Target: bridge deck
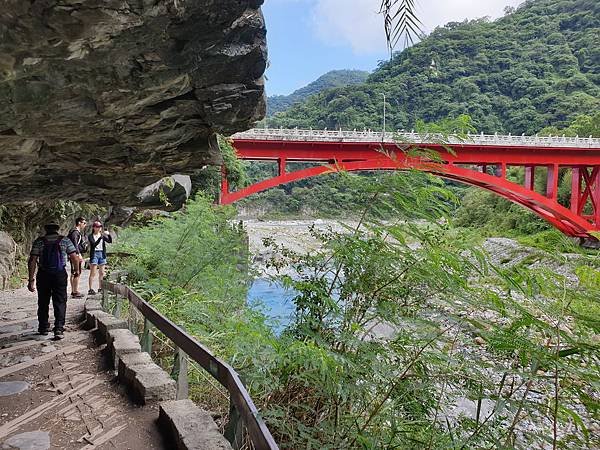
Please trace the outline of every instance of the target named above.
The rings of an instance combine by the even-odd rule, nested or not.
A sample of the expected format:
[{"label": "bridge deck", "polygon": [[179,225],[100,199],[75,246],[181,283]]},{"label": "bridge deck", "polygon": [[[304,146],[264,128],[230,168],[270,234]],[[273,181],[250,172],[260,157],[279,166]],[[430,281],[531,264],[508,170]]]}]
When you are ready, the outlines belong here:
[{"label": "bridge deck", "polygon": [[[438,134],[396,133],[365,131],[278,129],[255,129],[232,136],[238,157],[247,160],[276,160],[280,169],[278,175],[231,193],[225,176],[222,181],[220,202],[226,204],[282,184],[337,171],[384,170],[416,169],[485,189],[527,208],[566,234],[581,237],[600,236],[600,139],[591,137],[486,135],[444,136]],[[566,173],[571,177],[570,202],[558,197],[558,186]],[[524,167],[525,179],[523,185],[507,177],[509,165]],[[288,171],[288,162],[324,162],[320,167]],[[545,188],[539,192],[539,183],[535,183],[536,171],[540,167],[544,167]]]},{"label": "bridge deck", "polygon": [[398,131],[385,133],[368,130],[360,131],[332,130],[280,129],[256,128],[231,136],[235,140],[298,141],[302,142],[377,143],[444,144],[457,145],[463,144],[467,145],[501,147],[513,146],[515,147],[600,149],[600,139],[591,137],[539,136],[484,134],[451,135],[447,136],[433,133],[422,133]]}]

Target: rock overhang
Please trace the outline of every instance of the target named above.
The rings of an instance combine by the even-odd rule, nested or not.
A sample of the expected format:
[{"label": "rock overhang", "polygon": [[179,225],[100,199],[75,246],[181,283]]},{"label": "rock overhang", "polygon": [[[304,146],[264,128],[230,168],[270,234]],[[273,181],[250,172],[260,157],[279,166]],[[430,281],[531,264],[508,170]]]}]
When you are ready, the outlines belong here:
[{"label": "rock overhang", "polygon": [[265,114],[263,75],[266,65],[266,30],[260,9],[261,0],[6,0],[0,13],[0,204],[34,200],[49,201],[61,198],[135,206],[140,189],[168,175],[194,173],[207,164],[216,164],[221,161],[214,133],[229,134],[249,128]]}]

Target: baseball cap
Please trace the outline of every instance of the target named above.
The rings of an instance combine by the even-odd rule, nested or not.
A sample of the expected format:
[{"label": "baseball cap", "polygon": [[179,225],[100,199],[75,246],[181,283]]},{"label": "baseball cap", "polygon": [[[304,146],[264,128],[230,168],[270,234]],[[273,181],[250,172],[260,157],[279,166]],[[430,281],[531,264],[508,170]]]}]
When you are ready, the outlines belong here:
[{"label": "baseball cap", "polygon": [[46,232],[53,231],[57,231],[60,229],[60,225],[55,221],[50,221],[44,225],[44,228]]}]

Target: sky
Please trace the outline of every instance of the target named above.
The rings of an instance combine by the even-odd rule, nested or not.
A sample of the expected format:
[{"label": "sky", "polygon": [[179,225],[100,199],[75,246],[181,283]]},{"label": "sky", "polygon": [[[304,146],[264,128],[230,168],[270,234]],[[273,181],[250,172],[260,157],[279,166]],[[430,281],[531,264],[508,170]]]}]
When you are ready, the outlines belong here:
[{"label": "sky", "polygon": [[[265,0],[263,7],[267,28],[267,35],[270,64],[266,74],[267,78],[266,86],[268,95],[282,94],[286,95],[316,79],[328,71],[336,69],[350,69],[373,70],[379,62],[388,58],[382,16],[377,13],[382,0]],[[423,24],[423,31],[427,33],[448,22],[459,21],[487,16],[497,18],[502,16],[505,6],[518,6],[524,0],[416,0],[418,15]]]}]

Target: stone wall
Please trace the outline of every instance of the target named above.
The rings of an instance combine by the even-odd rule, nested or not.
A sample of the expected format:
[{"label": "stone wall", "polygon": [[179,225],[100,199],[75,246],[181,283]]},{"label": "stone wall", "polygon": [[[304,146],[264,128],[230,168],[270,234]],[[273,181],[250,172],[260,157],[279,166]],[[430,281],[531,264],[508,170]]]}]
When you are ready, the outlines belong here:
[{"label": "stone wall", "polygon": [[66,201],[59,201],[54,203],[31,202],[15,205],[0,206],[0,231],[6,232],[16,241],[21,255],[27,255],[33,240],[44,233],[44,225],[50,221],[57,222],[61,227],[60,232],[66,234],[73,227],[75,218],[82,215],[89,220],[106,217],[109,209],[96,206]]},{"label": "stone wall", "polygon": [[16,266],[17,250],[17,245],[10,235],[5,232],[0,231],[0,289],[7,289],[10,277],[11,277]]},{"label": "stone wall", "polygon": [[[263,74],[266,67],[266,31],[261,10],[262,0],[4,0],[0,9],[0,229],[9,233],[18,243],[17,253],[26,254],[32,239],[39,234],[48,219],[62,218],[66,233],[77,213],[77,202],[69,211],[61,210],[65,200],[98,205],[160,207],[165,192],[173,208],[179,207],[192,189],[184,183],[153,189],[143,188],[173,175],[205,178],[203,167],[222,162],[215,134],[226,135],[249,128],[265,114]],[[13,266],[14,241],[3,232],[0,248],[0,277],[6,277]]]}]

